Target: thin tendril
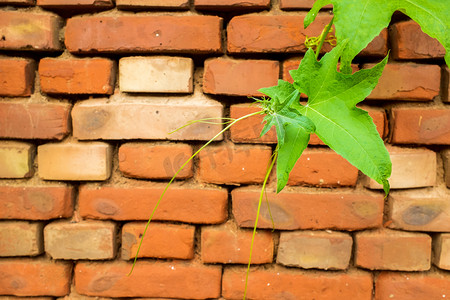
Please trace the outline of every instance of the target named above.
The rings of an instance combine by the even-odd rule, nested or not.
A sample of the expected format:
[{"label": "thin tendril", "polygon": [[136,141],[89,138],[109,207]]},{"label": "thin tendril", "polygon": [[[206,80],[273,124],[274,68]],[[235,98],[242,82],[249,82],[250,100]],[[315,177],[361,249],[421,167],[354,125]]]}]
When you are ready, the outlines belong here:
[{"label": "thin tendril", "polygon": [[[216,118],[207,118],[196,120],[191,121],[180,127],[170,132],[169,131],[169,135],[179,131],[180,130],[188,126],[192,125],[196,123],[210,124],[221,125],[229,124],[237,119],[231,118],[223,117],[218,117]],[[208,120],[229,120],[225,122],[211,122]]]}]

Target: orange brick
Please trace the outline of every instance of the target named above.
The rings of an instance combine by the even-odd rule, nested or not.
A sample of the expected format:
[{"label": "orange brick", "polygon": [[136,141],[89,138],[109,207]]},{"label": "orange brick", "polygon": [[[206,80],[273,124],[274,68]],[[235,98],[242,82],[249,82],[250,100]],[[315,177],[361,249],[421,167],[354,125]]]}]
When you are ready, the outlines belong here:
[{"label": "orange brick", "polygon": [[162,297],[204,299],[209,298],[218,298],[220,295],[221,271],[221,266],[209,266],[173,261],[175,262],[154,262],[142,261],[137,263],[131,276],[127,276],[131,269],[131,263],[119,262],[114,261],[105,263],[90,263],[88,262],[78,263],[75,268],[75,287],[78,293],[89,296],[116,297]]},{"label": "orange brick", "polygon": [[35,4],[35,0],[0,0],[0,4],[12,5],[25,6],[30,6]]},{"label": "orange brick", "polygon": [[100,16],[92,16],[88,17],[73,17],[68,20],[65,33],[66,48],[71,52],[119,52],[123,53],[130,52],[177,52],[216,53],[221,52],[221,35],[222,19],[215,16]]},{"label": "orange brick", "polygon": [[[274,223],[276,229],[284,230],[307,229],[323,229],[356,230],[381,226],[383,214],[383,195],[363,193],[352,191],[335,192],[327,191],[313,192],[306,189],[291,188],[277,194],[268,189],[267,197]],[[238,225],[242,227],[253,227],[255,220],[260,193],[260,189],[255,187],[237,188],[232,191],[233,214]],[[258,228],[272,229],[271,218],[266,204],[262,204],[259,219]]]},{"label": "orange brick", "polygon": [[111,0],[100,0],[102,1],[94,0],[37,0],[37,5],[49,9],[69,9],[73,10],[86,9],[93,11],[110,8],[114,7],[114,2]]},{"label": "orange brick", "polygon": [[67,103],[56,102],[40,103],[30,103],[25,101],[5,102],[0,102],[0,137],[5,138],[28,139],[53,139],[62,140],[69,132],[69,118],[71,105]]},{"label": "orange brick", "polygon": [[446,299],[450,293],[450,277],[448,273],[430,273],[414,273],[382,272],[376,277],[375,296],[375,300],[385,300],[396,299],[400,300],[421,299]]},{"label": "orange brick", "polygon": [[72,59],[42,58],[39,64],[39,71],[41,90],[46,93],[67,94],[112,94],[114,90],[115,72],[115,63],[111,60],[102,58],[82,59]]},{"label": "orange brick", "polygon": [[223,184],[258,183],[262,183],[265,177],[272,153],[271,148],[266,146],[234,145],[236,144],[226,144],[209,146],[201,151],[199,155],[199,168],[198,172],[200,181]]},{"label": "orange brick", "polygon": [[[144,178],[167,179],[172,178],[179,169],[189,158],[193,153],[192,146],[186,144],[148,143],[126,143],[119,147],[119,169],[124,175],[129,177]],[[192,160],[186,166],[177,176],[179,179],[192,177],[193,173],[192,168]]]},{"label": "orange brick", "polygon": [[[311,9],[315,1],[316,0],[280,0],[280,8],[285,10],[298,9]],[[331,4],[324,7],[327,8],[332,8]]]},{"label": "orange brick", "polygon": [[39,13],[19,11],[0,11],[0,49],[9,50],[21,50],[44,51],[57,51],[62,50],[59,40],[59,31],[62,25],[62,19],[55,15],[47,13]]},{"label": "orange brick", "polygon": [[437,39],[432,38],[423,32],[418,24],[412,20],[395,23],[389,27],[390,31],[390,38],[392,50],[392,57],[395,59],[420,59],[443,58],[445,54],[445,49],[439,42]]},{"label": "orange brick", "polygon": [[[233,222],[227,222],[225,225],[202,227],[201,240],[201,250],[202,262],[207,263],[236,264],[248,264],[249,260],[251,240],[252,240],[252,230],[245,230],[238,228]],[[257,231],[254,241],[251,264],[259,264],[270,263],[273,261],[274,241],[271,233],[267,231]]]},{"label": "orange brick", "polygon": [[[184,259],[192,259],[194,256],[194,241],[195,227],[188,225],[180,225],[151,222],[144,238],[138,257],[152,257],[161,258]],[[122,240],[121,257],[125,260],[134,259],[146,224],[145,222],[133,222],[124,224],[122,231]]]},{"label": "orange brick", "polygon": [[73,187],[58,185],[50,185],[46,184],[45,186],[30,186],[24,185],[14,186],[8,185],[4,186],[0,186],[0,218],[5,219],[45,220],[59,218],[67,218],[71,216],[73,211]]},{"label": "orange brick", "polygon": [[393,125],[391,142],[395,144],[435,144],[450,145],[450,109],[405,108],[392,108],[392,121]]},{"label": "orange brick", "polygon": [[361,51],[358,55],[359,56],[372,56],[383,57],[387,55],[388,53],[388,33],[387,29],[383,29],[380,34],[373,39],[367,46],[366,48]]},{"label": "orange brick", "polygon": [[448,188],[450,188],[450,149],[449,149],[442,151],[442,157],[444,165],[444,170],[445,172],[444,179]]},{"label": "orange brick", "polygon": [[145,8],[164,9],[170,8],[171,9],[189,9],[189,0],[163,0],[165,1],[157,0],[116,0],[116,6],[120,9],[141,9]]},{"label": "orange brick", "polygon": [[65,262],[58,262],[42,259],[4,259],[0,261],[0,287],[0,295],[30,296],[51,296],[60,297],[69,293],[72,269],[72,264]]},{"label": "orange brick", "polygon": [[[258,269],[251,269],[249,275],[249,280],[247,294],[248,299],[321,299],[325,300],[340,299],[372,300],[372,274],[365,272],[353,270],[346,273],[324,272],[306,272],[298,270],[276,267],[268,270]],[[235,267],[233,268],[226,268],[223,275],[222,292],[223,297],[227,299],[242,299],[244,292],[244,284],[246,269],[241,267]]]},{"label": "orange brick", "polygon": [[375,270],[415,271],[422,271],[430,269],[431,249],[431,239],[429,235],[418,233],[413,233],[397,231],[385,229],[374,231],[365,231],[357,233],[355,237],[356,252],[355,253],[355,262],[356,266],[368,269]]},{"label": "orange brick", "polygon": [[433,249],[434,257],[433,262],[437,267],[441,269],[450,270],[450,233],[440,233],[434,237],[433,242]]},{"label": "orange brick", "polygon": [[25,178],[30,177],[34,174],[33,163],[35,152],[35,146],[31,144],[22,142],[12,141],[0,141],[0,178]]},{"label": "orange brick", "polygon": [[43,223],[31,223],[23,221],[2,221],[0,224],[0,256],[33,256],[41,254],[43,251],[43,237],[42,235]]},{"label": "orange brick", "polygon": [[447,65],[443,68],[442,77],[443,87],[441,100],[444,102],[450,102],[450,70]]},{"label": "orange brick", "polygon": [[225,2],[220,0],[194,0],[194,4],[196,9],[217,10],[232,10],[233,12],[238,10],[259,9],[266,9],[270,7],[270,0],[251,0],[247,1],[235,0],[229,0]]},{"label": "orange brick", "polygon": [[[102,186],[100,189],[95,186],[85,185],[80,188],[79,197],[79,204],[81,217],[100,219],[127,220],[147,220],[161,194],[164,190],[165,184],[157,184],[153,183],[145,184],[140,182],[133,185],[130,183],[127,187],[111,186]],[[225,189],[211,188],[207,188],[203,186],[179,186],[175,183],[168,190],[154,216],[154,220],[164,220],[177,221],[189,223],[222,223],[227,217],[227,202],[228,194]]]},{"label": "orange brick", "polygon": [[279,64],[277,61],[265,60],[240,60],[224,58],[213,58],[205,61],[205,66],[203,78],[203,90],[205,93],[243,96],[263,96],[257,90],[263,87],[267,87],[277,85],[279,74]]},{"label": "orange brick", "polygon": [[34,61],[30,59],[14,58],[9,58],[5,59],[0,59],[0,96],[29,96],[32,94],[33,90],[35,74],[35,70],[36,66]]}]

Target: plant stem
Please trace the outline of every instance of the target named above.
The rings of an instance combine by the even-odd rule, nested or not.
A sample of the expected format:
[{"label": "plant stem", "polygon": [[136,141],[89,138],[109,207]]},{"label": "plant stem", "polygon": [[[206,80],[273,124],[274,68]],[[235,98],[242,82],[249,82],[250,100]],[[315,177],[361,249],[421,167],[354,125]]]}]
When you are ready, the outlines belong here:
[{"label": "plant stem", "polygon": [[324,29],[322,32],[320,42],[316,50],[316,54],[315,55],[316,59],[318,59],[320,52],[321,49],[327,36],[330,31],[331,28],[333,24],[334,19],[334,15],[330,22]]}]

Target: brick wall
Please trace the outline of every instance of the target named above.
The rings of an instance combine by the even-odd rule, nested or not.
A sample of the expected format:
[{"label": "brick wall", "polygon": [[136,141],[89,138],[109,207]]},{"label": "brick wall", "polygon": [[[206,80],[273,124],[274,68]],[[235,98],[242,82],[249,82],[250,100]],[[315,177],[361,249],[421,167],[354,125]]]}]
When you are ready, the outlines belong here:
[{"label": "brick wall", "polygon": [[[168,136],[169,132],[197,118],[239,117],[257,110],[246,96],[258,96],[257,88],[275,85],[278,78],[290,80],[288,71],[297,67],[306,48],[302,44],[306,36],[318,35],[331,16],[323,10],[309,30],[302,30],[302,21],[313,0],[115,0],[0,0],[0,300],[39,299],[144,298],[163,299],[241,299],[260,187],[276,140],[273,130],[260,139],[262,117],[254,116],[236,125],[188,164],[165,196],[148,231],[133,275],[127,278],[145,223],[167,181],[192,153],[223,128],[216,124],[195,124]],[[386,200],[380,187],[315,138],[294,169],[286,189],[277,196],[274,192],[275,177],[271,176],[267,197],[274,223],[274,232],[267,205],[263,203],[255,245],[248,294],[250,299],[450,299],[450,125],[449,70],[443,62],[444,48],[421,32],[417,24],[399,15],[389,29],[382,32],[355,61],[354,70],[368,67],[392,49],[391,58],[377,88],[362,105],[371,115],[386,142],[393,161],[392,194]]]}]

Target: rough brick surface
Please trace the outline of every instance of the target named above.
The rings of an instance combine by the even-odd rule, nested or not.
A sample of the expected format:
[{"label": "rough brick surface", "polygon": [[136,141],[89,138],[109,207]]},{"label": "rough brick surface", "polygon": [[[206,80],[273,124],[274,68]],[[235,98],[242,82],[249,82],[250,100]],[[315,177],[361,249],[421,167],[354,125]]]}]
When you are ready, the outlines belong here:
[{"label": "rough brick surface", "polygon": [[93,260],[106,259],[110,259],[114,258],[116,250],[116,227],[115,223],[95,221],[85,221],[77,223],[62,221],[57,221],[46,225],[44,229],[45,251],[54,259],[64,259],[69,260],[88,259]]},{"label": "rough brick surface", "polygon": [[0,218],[5,219],[17,219],[40,220],[45,220],[59,218],[66,218],[72,216],[73,206],[73,188],[64,186],[52,185],[38,186],[28,186],[24,185],[16,186],[2,185],[0,188]]},{"label": "rough brick surface", "polygon": [[[252,231],[240,229],[233,223],[229,222],[225,224],[217,226],[202,227],[201,236],[201,255],[203,263],[240,264],[249,264],[250,246],[252,238]],[[251,263],[256,264],[271,263],[273,259],[274,243],[272,234],[267,231],[257,231],[254,242]]]},{"label": "rough brick surface", "polygon": [[[152,222],[149,226],[144,238],[138,257],[153,257],[160,258],[183,259],[192,259],[194,255],[194,241],[195,227],[190,225],[182,225],[168,224]],[[122,229],[122,240],[121,257],[126,260],[133,259],[135,257],[146,223],[142,222],[125,223]]]},{"label": "rough brick surface", "polygon": [[[318,272],[310,273],[278,267],[269,270],[255,269],[250,269],[247,297],[250,299],[321,299],[325,300],[340,299],[351,299],[368,300],[372,299],[372,274],[359,271],[351,271],[347,273],[336,273]],[[245,268],[226,268],[223,275],[222,294],[226,299],[242,299],[244,292]]]},{"label": "rough brick surface", "polygon": [[59,33],[62,23],[62,19],[56,15],[48,14],[19,11],[0,11],[0,49],[9,50],[25,50],[48,51],[55,51],[62,50],[59,40]]},{"label": "rough brick surface", "polygon": [[441,98],[443,102],[450,102],[450,70],[447,65],[443,68],[442,77],[443,85],[442,96]]},{"label": "rough brick surface", "polygon": [[41,254],[43,250],[42,223],[31,223],[23,221],[2,221],[0,224],[0,256],[33,256]]},{"label": "rough brick surface", "polygon": [[35,146],[31,144],[22,142],[10,141],[0,141],[0,178],[22,178],[31,177],[34,171],[33,168],[33,162],[35,150]]},{"label": "rough brick surface", "polygon": [[193,74],[194,64],[192,58],[176,57],[154,56],[150,57],[126,57],[119,60],[119,86],[121,91],[126,92],[172,93],[193,93]]},{"label": "rough brick surface", "polygon": [[112,94],[114,90],[115,72],[115,63],[111,60],[102,58],[82,59],[73,59],[43,58],[39,64],[39,71],[41,90],[46,93],[67,94]]},{"label": "rough brick surface", "polygon": [[[142,261],[135,266],[132,276],[127,276],[131,268],[131,263],[120,262],[98,263],[78,263],[75,269],[75,288],[81,294],[91,296],[118,297],[158,297],[189,298],[197,299],[218,298],[220,295],[221,271],[221,266],[215,266],[197,265],[180,262],[148,262]],[[146,281],[146,285],[141,283]]]},{"label": "rough brick surface", "polygon": [[355,255],[355,262],[356,266],[373,270],[417,271],[424,271],[430,269],[431,251],[431,236],[420,233],[412,233],[383,229],[383,230],[360,232],[356,234],[355,239],[356,248]]},{"label": "rough brick surface", "polygon": [[[73,135],[79,139],[152,139],[191,140],[209,140],[222,130],[222,125],[199,123],[188,126],[172,134],[168,134],[192,121],[207,118],[222,118],[223,105],[202,95],[192,95],[194,96],[169,98],[163,97],[149,97],[143,98],[120,95],[111,99],[87,100],[76,104],[72,110],[73,128]],[[223,138],[219,135],[218,139]]]},{"label": "rough brick surface", "polygon": [[450,189],[450,149],[449,149],[442,151],[442,157],[444,165],[444,173],[445,171],[444,179],[446,183],[447,187],[449,187]]},{"label": "rough brick surface", "polygon": [[443,108],[439,109],[413,108],[392,108],[392,121],[393,125],[391,142],[395,144],[437,144],[450,145],[450,109]]},{"label": "rough brick surface", "polygon": [[265,60],[242,60],[222,58],[213,58],[205,61],[205,68],[203,78],[203,91],[206,93],[245,96],[263,96],[257,89],[276,85],[279,75],[279,64],[277,61]]},{"label": "rough brick surface", "polygon": [[209,146],[201,151],[199,155],[199,166],[198,174],[201,181],[220,184],[258,183],[262,183],[265,177],[272,153],[272,148],[265,146],[242,145],[226,144]]},{"label": "rough brick surface", "polygon": [[282,232],[280,236],[279,246],[277,254],[277,263],[288,266],[304,268],[305,269],[315,268],[322,269],[346,269],[349,263],[352,251],[352,238],[349,234],[337,232],[317,231],[296,231],[292,232]]},{"label": "rough brick surface", "polygon": [[197,51],[199,53],[216,53],[221,51],[221,29],[222,19],[215,16],[120,16],[116,17],[108,16],[101,17],[93,16],[91,17],[75,17],[68,20],[65,33],[65,40],[66,48],[71,52],[179,52]]},{"label": "rough brick surface", "polygon": [[[315,1],[316,0],[280,0],[280,8],[283,9],[311,9]],[[331,8],[331,5],[329,5],[324,8]]]},{"label": "rough brick surface", "polygon": [[[126,177],[165,179],[171,179],[183,164],[190,158],[193,153],[192,146],[185,144],[148,143],[124,143],[119,149],[119,169]],[[176,178],[179,179],[193,177],[192,160],[178,173]]]},{"label": "rough brick surface", "polygon": [[229,0],[225,2],[220,0],[194,0],[194,4],[196,9],[219,10],[231,10],[235,11],[235,10],[258,9],[264,9],[269,8],[270,4],[270,0],[252,0],[248,1],[234,0]]},{"label": "rough brick surface", "polygon": [[[131,184],[126,187],[104,186],[99,189],[94,186],[86,185],[80,188],[79,201],[79,205],[80,213],[83,217],[101,219],[126,220],[147,220],[161,194],[164,190],[165,184],[146,184],[140,183],[135,185]],[[165,195],[154,216],[153,220],[167,220],[184,222],[189,223],[222,223],[227,217],[227,202],[228,194],[225,189],[211,188],[207,188],[200,186],[182,186],[172,185]]]},{"label": "rough brick surface", "polygon": [[[383,210],[383,195],[363,194],[352,191],[336,192],[325,192],[321,191],[317,193],[303,189],[293,189],[276,194],[268,190],[267,197],[275,226],[275,229],[285,230],[304,229],[324,229],[357,230],[381,226]],[[240,227],[253,227],[260,193],[260,189],[251,187],[252,188],[239,188],[232,191],[233,214]],[[258,227],[271,229],[272,225],[270,215],[266,205],[261,205]]]},{"label": "rough brick surface", "polygon": [[441,269],[450,270],[450,233],[439,233],[433,240],[433,248],[434,256],[433,263],[438,267]]},{"label": "rough brick surface", "polygon": [[120,9],[131,9],[154,8],[158,8],[185,9],[189,9],[189,0],[167,0],[163,1],[159,0],[116,0],[116,6]]},{"label": "rough brick surface", "polygon": [[24,6],[33,5],[35,4],[35,0],[0,0],[0,4],[7,4]]},{"label": "rough brick surface", "polygon": [[0,96],[30,96],[33,91],[34,82],[35,74],[35,70],[36,66],[34,61],[30,59],[9,58],[7,59],[0,59]]},{"label": "rough brick surface", "polygon": [[0,263],[0,295],[30,296],[49,296],[60,297],[69,293],[72,267],[72,263],[58,262],[42,259],[2,259]]},{"label": "rough brick surface", "polygon": [[114,6],[113,0],[100,0],[102,1],[94,0],[37,0],[37,5],[45,8],[68,9],[86,9],[95,10],[111,8]]}]

